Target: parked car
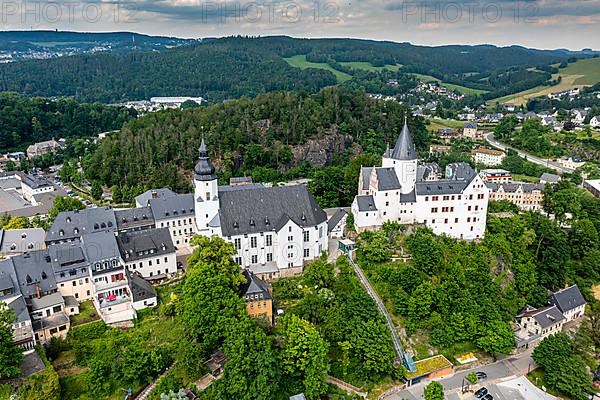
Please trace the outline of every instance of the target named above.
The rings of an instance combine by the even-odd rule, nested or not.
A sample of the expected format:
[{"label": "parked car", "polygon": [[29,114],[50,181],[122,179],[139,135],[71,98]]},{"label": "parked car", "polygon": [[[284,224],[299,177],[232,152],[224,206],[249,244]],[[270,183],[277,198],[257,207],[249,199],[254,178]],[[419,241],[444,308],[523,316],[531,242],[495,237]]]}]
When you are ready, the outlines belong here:
[{"label": "parked car", "polygon": [[489,394],[487,394],[484,396],[483,396],[482,400],[492,400],[494,399],[492,395],[488,393]]},{"label": "parked car", "polygon": [[483,387],[481,388],[475,392],[475,397],[479,398],[483,398],[484,396],[488,394],[488,392],[487,388]]},{"label": "parked car", "polygon": [[478,380],[482,380],[487,379],[487,375],[486,373],[481,371],[477,371],[476,374]]}]

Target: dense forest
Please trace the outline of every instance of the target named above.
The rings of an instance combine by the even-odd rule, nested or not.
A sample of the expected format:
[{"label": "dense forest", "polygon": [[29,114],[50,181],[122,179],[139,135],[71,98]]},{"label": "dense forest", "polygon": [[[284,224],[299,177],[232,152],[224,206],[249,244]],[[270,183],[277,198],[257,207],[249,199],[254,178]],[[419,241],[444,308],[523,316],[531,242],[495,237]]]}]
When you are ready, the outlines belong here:
[{"label": "dense forest", "polygon": [[28,144],[53,138],[72,138],[89,136],[102,132],[118,129],[127,121],[135,117],[137,112],[125,108],[111,107],[100,104],[85,104],[66,99],[30,98],[11,93],[0,93],[0,151],[19,150],[24,151]]},{"label": "dense forest", "polygon": [[[83,165],[88,179],[98,181],[108,186],[137,186],[143,188],[167,186],[177,190],[188,190],[191,184],[190,172],[196,161],[200,137],[204,135],[223,184],[232,176],[251,175],[258,181],[276,181],[282,177],[278,174],[295,169],[301,177],[314,166],[345,165],[349,159],[362,152],[380,156],[388,143],[393,146],[405,115],[405,108],[398,103],[375,100],[360,92],[337,87],[325,89],[316,94],[276,92],[259,96],[253,100],[243,99],[206,107],[184,110],[172,110],[150,114],[126,124],[120,132],[101,141],[95,153],[84,160]],[[428,146],[428,136],[422,120],[417,118],[408,120],[418,148],[423,151]]]},{"label": "dense forest", "polygon": [[[87,55],[12,63],[0,65],[0,89],[41,96],[73,96],[80,100],[110,102],[148,98],[152,96],[203,96],[212,101],[235,98],[279,90],[302,90],[313,92],[336,83],[336,78],[329,70],[315,69],[302,70],[291,66],[282,58],[305,54],[308,61],[327,63],[339,70],[344,68],[338,63],[356,61],[369,62],[375,66],[402,64],[401,73],[420,73],[434,76],[444,81],[497,93],[514,92],[541,84],[549,80],[552,74],[542,69],[552,63],[566,61],[572,54],[514,47],[476,46],[443,46],[435,47],[417,46],[406,43],[380,42],[350,39],[298,39],[287,37],[229,37],[202,41],[198,44],[157,52],[129,52],[117,54]],[[353,78],[355,85],[361,86],[362,77]],[[542,70],[526,70],[539,65]]]}]

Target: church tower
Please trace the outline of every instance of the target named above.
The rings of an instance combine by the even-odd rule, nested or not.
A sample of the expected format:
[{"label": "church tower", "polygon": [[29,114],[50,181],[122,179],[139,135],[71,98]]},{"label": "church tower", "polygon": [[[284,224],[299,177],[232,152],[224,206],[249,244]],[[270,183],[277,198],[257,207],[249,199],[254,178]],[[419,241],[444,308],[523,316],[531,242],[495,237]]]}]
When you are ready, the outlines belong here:
[{"label": "church tower", "polygon": [[198,233],[208,235],[209,224],[217,214],[219,210],[218,187],[217,179],[214,166],[208,157],[208,152],[203,137],[199,149],[199,160],[194,169],[194,182],[195,190],[194,194],[195,206],[195,216]]},{"label": "church tower", "polygon": [[394,168],[399,181],[401,185],[401,193],[406,194],[410,193],[414,190],[416,183],[417,159],[416,150],[410,130],[408,129],[406,117],[404,124],[393,149],[388,149],[384,154],[382,160],[382,167]]}]

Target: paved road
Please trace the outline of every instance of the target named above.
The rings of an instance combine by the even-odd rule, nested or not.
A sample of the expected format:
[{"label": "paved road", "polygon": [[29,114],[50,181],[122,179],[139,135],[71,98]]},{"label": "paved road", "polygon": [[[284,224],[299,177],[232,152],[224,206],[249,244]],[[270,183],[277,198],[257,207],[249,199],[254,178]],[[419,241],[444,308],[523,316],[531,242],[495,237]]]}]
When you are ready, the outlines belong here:
[{"label": "paved road", "polygon": [[484,136],[485,139],[491,146],[499,149],[505,151],[509,148],[517,152],[518,155],[523,158],[536,164],[550,168],[555,170],[560,174],[574,172],[571,170],[563,167],[554,162],[547,159],[544,159],[517,149],[513,148],[502,143],[493,138],[493,133],[490,132]]},{"label": "paved road", "polygon": [[[455,392],[461,389],[463,380],[468,374],[474,371],[484,371],[488,376],[487,380],[482,382],[484,384],[492,384],[501,379],[511,376],[526,375],[531,365],[531,369],[535,368],[535,364],[531,356],[531,350],[518,356],[505,358],[494,363],[467,370],[461,371],[452,376],[438,381],[443,385],[444,389],[447,394]],[[398,393],[389,396],[384,400],[400,400],[404,399],[413,400],[418,400],[423,399],[423,391],[427,382],[416,385]]]}]

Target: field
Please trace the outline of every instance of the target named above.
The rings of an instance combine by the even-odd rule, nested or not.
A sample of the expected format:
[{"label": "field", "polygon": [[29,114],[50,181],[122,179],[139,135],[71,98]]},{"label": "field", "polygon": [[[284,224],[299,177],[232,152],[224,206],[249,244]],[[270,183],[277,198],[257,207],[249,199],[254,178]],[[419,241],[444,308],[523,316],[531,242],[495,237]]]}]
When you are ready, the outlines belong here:
[{"label": "field", "polygon": [[562,79],[558,85],[550,86],[538,86],[534,88],[496,99],[490,100],[489,103],[514,103],[517,105],[525,105],[529,99],[536,97],[545,96],[551,93],[566,90],[577,87],[588,86],[600,82],[600,58],[589,58],[591,59],[580,60],[576,63],[570,64],[565,68],[560,70],[558,74],[554,74],[552,78],[556,79],[559,75]]},{"label": "field", "polygon": [[374,72],[378,72],[384,70],[397,71],[402,66],[398,64],[394,65],[386,65],[382,67],[377,67],[368,62],[340,62],[340,64],[346,67]]},{"label": "field", "polygon": [[476,95],[485,93],[488,91],[483,90],[470,88],[463,86],[442,82],[438,79],[432,76],[414,73],[413,75],[420,79],[420,80],[424,82],[433,81],[440,82],[449,89],[457,91],[466,95]]},{"label": "field", "polygon": [[315,63],[307,61],[305,55],[298,55],[283,59],[292,66],[302,69],[313,68],[323,69],[327,70],[331,72],[335,75],[338,82],[341,83],[346,81],[352,79],[352,76],[343,72],[336,70],[327,64],[325,63]]}]

